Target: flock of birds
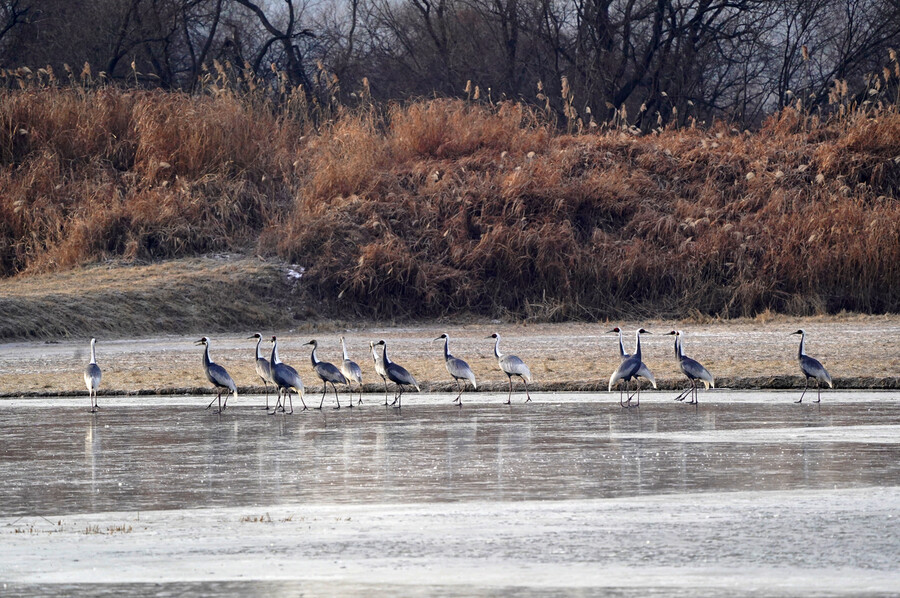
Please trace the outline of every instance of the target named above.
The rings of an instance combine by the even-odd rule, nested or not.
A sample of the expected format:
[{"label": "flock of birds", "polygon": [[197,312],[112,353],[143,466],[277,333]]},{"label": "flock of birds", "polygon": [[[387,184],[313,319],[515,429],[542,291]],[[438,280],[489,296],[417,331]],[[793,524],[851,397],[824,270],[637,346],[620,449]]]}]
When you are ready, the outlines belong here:
[{"label": "flock of birds", "polygon": [[[264,358],[261,347],[263,335],[256,333],[247,339],[256,339],[255,369],[266,389],[266,410],[271,413],[293,413],[291,391],[296,392],[305,411],[304,385],[297,370],[281,361],[278,354],[277,337],[271,336],[272,350],[269,359]],[[623,408],[639,406],[642,377],[657,389],[654,376],[641,358],[641,334],[652,334],[641,327],[636,333],[634,354],[626,353],[622,330],[617,327],[608,332],[617,333],[621,362],[609,379],[609,392],[617,385],[620,389],[620,404]],[[333,390],[337,409],[341,408],[336,384],[346,385],[350,394],[349,407],[353,408],[353,391],[351,382],[356,381],[359,396],[357,405],[362,404],[362,371],[359,365],[349,358],[344,337],[340,337],[343,357],[340,366],[317,359],[318,341],[312,340],[303,346],[312,346],[310,359],[313,369],[324,385],[318,409],[322,409],[329,383]],[[383,379],[386,405],[401,408],[404,385],[421,390],[414,376],[403,367],[389,359],[385,340],[369,343],[376,373]],[[697,405],[700,382],[708,389],[715,386],[715,379],[702,364],[684,354],[682,340],[684,332],[674,330],[666,334],[675,336],[674,350],[681,370],[691,384],[674,399]],[[228,395],[221,399],[226,390],[237,399],[237,386],[225,368],[210,359],[210,339],[204,336],[194,344],[205,346],[202,363],[207,378],[217,390],[217,396],[206,406],[208,410],[218,401],[218,414],[227,408]],[[494,354],[500,370],[508,376],[509,386],[507,404],[511,403],[514,375],[524,383],[527,403],[531,401],[528,385],[532,378],[529,368],[520,357],[500,352],[500,334],[494,333],[489,338],[495,339]],[[826,384],[833,389],[832,379],[820,362],[805,353],[805,331],[801,329],[793,333],[801,336],[797,360],[807,383],[797,403],[801,403],[812,379],[816,381],[817,403],[821,401],[821,386]],[[469,382],[477,390],[475,376],[468,364],[450,353],[448,335],[444,333],[434,340],[443,340],[445,365],[459,391],[453,403],[462,404],[462,394]],[[95,339],[91,338],[91,360],[83,372],[91,403],[91,412],[98,411],[97,396],[102,374],[96,362]],[[269,383],[278,389],[275,407],[269,407]],[[388,404],[388,380],[396,385],[394,401]],[[628,388],[633,380],[636,385],[633,391]]]}]

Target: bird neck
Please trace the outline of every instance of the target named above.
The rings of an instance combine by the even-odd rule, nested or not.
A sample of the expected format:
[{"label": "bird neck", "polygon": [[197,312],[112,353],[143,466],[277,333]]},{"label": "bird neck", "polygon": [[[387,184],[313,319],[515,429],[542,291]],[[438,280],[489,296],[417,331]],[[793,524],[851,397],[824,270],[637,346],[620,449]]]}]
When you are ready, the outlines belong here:
[{"label": "bird neck", "polygon": [[317,365],[319,362],[319,360],[316,355],[317,345],[318,344],[313,344],[313,348],[311,354],[311,362],[313,366]]},{"label": "bird neck", "polygon": [[684,358],[683,346],[681,336],[676,334],[675,341],[675,347],[676,357],[680,360]]},{"label": "bird neck", "polygon": [[262,359],[263,357],[261,353],[260,345],[262,340],[260,336],[257,342],[256,349],[256,358],[258,359]]},{"label": "bird neck", "polygon": [[806,355],[805,350],[805,332],[801,334],[801,339],[799,347],[798,356],[798,358]]},{"label": "bird neck", "polygon": [[626,353],[624,346],[623,338],[623,334],[621,330],[619,330],[618,334],[618,338],[620,354],[621,357],[625,357]]},{"label": "bird neck", "polygon": [[640,360],[641,356],[640,331],[636,332],[636,344],[635,357],[636,357]]},{"label": "bird neck", "polygon": [[449,337],[448,337],[443,340],[445,340],[444,347],[444,352],[445,360],[449,360],[451,357],[449,350]]},{"label": "bird neck", "polygon": [[341,339],[341,343],[343,360],[345,360],[345,361],[349,359],[345,345],[344,339],[342,337]]},{"label": "bird neck", "polygon": [[205,349],[203,358],[203,362],[205,366],[207,366],[211,363],[212,363],[210,356],[209,349],[209,345],[207,342],[205,345]]},{"label": "bird neck", "polygon": [[495,341],[494,353],[496,358],[499,359],[501,358],[502,354],[499,349],[500,337],[498,336]]},{"label": "bird neck", "polygon": [[386,344],[385,344],[381,346],[383,347],[382,354],[383,363],[386,365],[392,363],[387,355],[386,346]]},{"label": "bird neck", "polygon": [[277,342],[275,342],[274,344],[273,342],[273,347],[270,360],[272,365],[281,363],[281,360],[279,359],[277,346]]},{"label": "bird neck", "polygon": [[95,353],[95,349],[94,342],[92,342],[91,345],[91,353],[90,364],[96,364]]}]

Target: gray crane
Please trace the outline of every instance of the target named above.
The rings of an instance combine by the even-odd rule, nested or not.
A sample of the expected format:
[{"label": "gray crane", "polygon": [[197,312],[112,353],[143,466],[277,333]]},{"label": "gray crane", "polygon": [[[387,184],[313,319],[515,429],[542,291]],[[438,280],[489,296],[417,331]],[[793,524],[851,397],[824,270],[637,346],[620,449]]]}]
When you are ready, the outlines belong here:
[{"label": "gray crane", "polygon": [[380,340],[374,345],[382,345],[382,359],[385,369],[386,377],[397,385],[398,390],[394,400],[390,406],[396,405],[398,409],[402,407],[402,394],[404,385],[415,387],[417,391],[422,392],[414,377],[403,367],[391,361],[387,355],[386,348],[386,341]]},{"label": "gray crane", "polygon": [[232,392],[235,399],[238,395],[236,386],[233,380],[226,370],[221,366],[211,361],[209,353],[209,348],[210,342],[207,337],[203,337],[194,343],[197,345],[204,345],[205,349],[203,357],[203,368],[208,380],[213,384],[217,391],[217,397],[210,402],[206,409],[210,408],[212,404],[218,400],[219,404],[219,408],[215,413],[220,413],[227,408],[227,394],[224,405],[222,402],[221,397],[223,389],[227,389]]},{"label": "gray crane", "polygon": [[683,350],[682,338],[684,334],[682,331],[673,331],[667,334],[675,336],[675,355],[679,362],[680,369],[690,380],[691,386],[681,393],[674,399],[677,401],[682,401],[690,394],[692,400],[687,404],[698,404],[697,389],[697,380],[702,381],[705,385],[706,389],[715,388],[714,378],[706,368],[695,360],[684,355]]},{"label": "gray crane", "polygon": [[626,351],[624,346],[622,330],[618,327],[616,327],[606,333],[618,333],[618,341],[620,358],[623,360],[629,358],[630,356]]},{"label": "gray crane", "polygon": [[628,396],[627,400],[623,403],[620,395],[620,406],[625,407],[630,407],[632,398],[637,394],[637,403],[633,406],[639,406],[640,398],[640,377],[648,379],[654,388],[658,388],[653,375],[642,361],[640,338],[640,334],[652,334],[641,327],[636,333],[636,348],[634,354],[622,361],[619,366],[610,377],[608,389],[610,391],[620,381],[624,382],[627,392],[627,384],[633,378],[636,383],[636,391]]},{"label": "gray crane", "polygon": [[828,384],[830,388],[834,388],[831,376],[819,361],[807,355],[805,351],[805,331],[801,329],[791,334],[801,334],[801,339],[798,354],[798,360],[801,371],[805,377],[806,383],[804,390],[800,398],[796,403],[801,403],[809,384],[810,377],[816,380],[817,398],[816,403],[821,402],[821,389],[820,385],[824,383]]},{"label": "gray crane", "polygon": [[[303,399],[304,388],[303,383],[299,375],[295,369],[281,361],[278,355],[277,340],[276,336],[272,336],[271,341],[273,345],[270,361],[270,367],[273,383],[278,387],[279,391],[278,400],[274,409],[271,414],[277,413],[280,407],[282,412],[289,414],[293,413],[292,401],[290,395],[291,388],[297,392],[303,406],[303,410],[308,410]],[[282,397],[282,392],[284,392],[288,402],[290,403],[290,412],[286,411]]]},{"label": "gray crane", "polygon": [[467,380],[472,383],[473,389],[477,389],[477,385],[475,376],[468,364],[464,360],[456,358],[449,353],[449,337],[445,332],[434,340],[444,340],[444,355],[446,368],[458,387],[459,393],[453,402],[457,402],[461,407],[461,395],[466,385],[460,385],[459,380]]},{"label": "gray crane", "polygon": [[96,363],[95,350],[96,339],[92,338],[90,342],[91,354],[90,362],[86,366],[84,372],[84,380],[89,393],[89,397],[91,401],[91,407],[90,412],[93,413],[99,410],[99,406],[97,403],[97,394],[101,380],[102,373],[99,367]]},{"label": "gray crane", "polygon": [[343,335],[340,338],[343,359],[340,368],[341,372],[347,381],[348,389],[350,396],[350,402],[352,408],[352,391],[351,380],[355,380],[358,384],[359,396],[358,404],[362,404],[362,374],[360,366],[349,358],[347,352]]},{"label": "gray crane", "polygon": [[[612,333],[617,333],[618,337],[618,344],[620,359],[621,362],[630,357],[630,356],[626,351],[624,346],[622,330],[618,327],[614,327],[613,329],[607,332],[607,334]],[[620,385],[620,405],[623,404],[623,389]]]},{"label": "gray crane", "polygon": [[[313,339],[303,346],[312,346],[311,357],[311,363],[316,373],[323,382],[323,392],[320,404],[316,409],[322,409],[327,389],[327,384],[331,382],[335,396],[337,405],[333,409],[340,409],[340,405],[337,391],[335,385],[337,383],[344,384],[348,384],[347,380],[338,368],[331,363],[322,361],[318,359],[316,353],[318,345],[317,340]],[[353,406],[351,397],[350,408]]]},{"label": "gray crane", "polygon": [[377,374],[382,378],[384,386],[384,393],[385,400],[383,405],[388,406],[387,397],[388,399],[387,378],[387,373],[384,362],[383,356],[378,354],[375,348],[375,343],[371,341],[369,343],[373,358],[374,364],[374,368]]},{"label": "gray crane", "polygon": [[272,383],[271,368],[270,362],[262,355],[260,347],[262,336],[259,332],[247,338],[250,339],[257,338],[256,350],[255,367],[256,372],[263,382],[265,387],[266,401],[265,409],[268,411],[269,407],[268,394],[268,383]]},{"label": "gray crane", "polygon": [[532,378],[529,368],[520,358],[514,355],[504,355],[499,351],[500,337],[499,333],[494,333],[490,336],[486,338],[496,338],[494,349],[494,353],[500,368],[508,377],[509,385],[509,392],[506,404],[511,404],[512,382],[512,377],[517,376],[521,378],[525,386],[526,394],[526,403],[531,401],[528,385]]}]

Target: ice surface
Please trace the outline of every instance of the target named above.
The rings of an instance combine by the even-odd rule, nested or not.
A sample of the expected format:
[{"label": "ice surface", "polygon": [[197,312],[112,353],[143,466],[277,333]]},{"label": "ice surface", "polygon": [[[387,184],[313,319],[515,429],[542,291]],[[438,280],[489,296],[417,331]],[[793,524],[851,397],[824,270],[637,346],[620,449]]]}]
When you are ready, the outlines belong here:
[{"label": "ice surface", "polygon": [[381,395],[366,396],[362,408],[267,416],[260,397],[243,397],[220,417],[203,410],[209,397],[140,397],[106,398],[96,416],[70,399],[0,400],[0,595],[319,595],[325,594],[434,596],[503,595],[722,596],[767,595],[895,595],[900,589],[900,402],[896,393],[827,393],[820,405],[792,404],[798,393],[716,393],[702,394],[699,408],[671,402],[672,393],[644,393],[640,409],[619,409],[617,394],[538,394],[532,404],[502,405],[505,395],[473,395],[461,409],[449,404],[454,395],[408,395],[402,412],[381,406]]}]

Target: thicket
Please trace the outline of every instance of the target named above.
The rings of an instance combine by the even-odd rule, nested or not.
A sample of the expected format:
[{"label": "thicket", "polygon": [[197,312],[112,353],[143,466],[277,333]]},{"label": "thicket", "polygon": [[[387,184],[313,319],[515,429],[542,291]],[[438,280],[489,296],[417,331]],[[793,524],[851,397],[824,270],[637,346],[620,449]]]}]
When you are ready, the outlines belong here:
[{"label": "thicket", "polygon": [[383,317],[437,316],[462,312],[553,320],[638,315],[690,315],[751,316],[766,310],[802,314],[849,310],[876,313],[900,310],[900,115],[894,107],[843,105],[838,84],[835,115],[827,118],[787,108],[770,118],[760,130],[751,133],[720,123],[707,128],[661,128],[644,135],[614,122],[576,134],[560,134],[546,113],[520,104],[436,100],[387,105],[364,102],[354,109],[310,107],[302,94],[271,95],[212,87],[202,94],[81,86],[25,85],[0,92],[0,274],[5,277],[65,269],[110,258],[161,260],[225,250],[275,256],[306,267],[304,282],[308,295],[346,313]]}]

